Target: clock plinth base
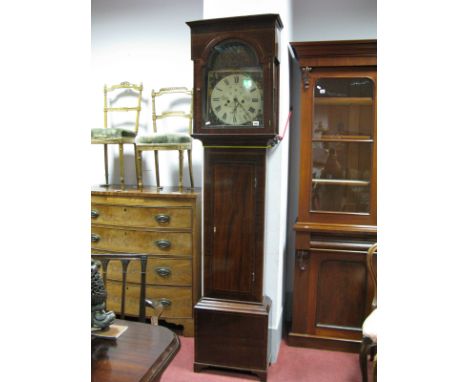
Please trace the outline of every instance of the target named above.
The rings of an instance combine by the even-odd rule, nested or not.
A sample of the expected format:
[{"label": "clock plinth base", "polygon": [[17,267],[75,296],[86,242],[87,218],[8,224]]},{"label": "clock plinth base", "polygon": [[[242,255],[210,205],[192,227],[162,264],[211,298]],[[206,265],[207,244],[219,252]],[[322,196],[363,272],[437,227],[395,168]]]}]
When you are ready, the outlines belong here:
[{"label": "clock plinth base", "polygon": [[261,381],[267,381],[267,369],[269,365],[270,353],[270,346],[268,325],[271,302],[270,298],[264,296],[262,303],[258,303],[202,298],[196,305],[194,309],[195,321],[195,354],[194,371],[198,372],[210,367],[215,367],[250,372],[258,376]]}]

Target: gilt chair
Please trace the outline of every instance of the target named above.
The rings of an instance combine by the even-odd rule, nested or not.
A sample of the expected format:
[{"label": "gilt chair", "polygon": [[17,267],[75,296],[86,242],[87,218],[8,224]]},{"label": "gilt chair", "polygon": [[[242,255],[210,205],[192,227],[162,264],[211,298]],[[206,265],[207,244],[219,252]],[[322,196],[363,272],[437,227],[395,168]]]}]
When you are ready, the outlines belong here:
[{"label": "gilt chair", "polygon": [[373,363],[373,381],[377,382],[377,269],[376,265],[377,243],[369,248],[366,259],[367,267],[374,289],[374,294],[370,313],[365,320],[362,327],[363,337],[360,352],[360,364],[362,379],[363,382],[368,382],[368,360],[369,356]]},{"label": "gilt chair", "polygon": [[158,320],[164,309],[164,302],[159,301],[146,298],[146,271],[148,260],[148,256],[144,254],[108,254],[92,254],[91,257],[101,263],[103,280],[107,293],[106,309],[115,311],[120,319],[125,319],[126,316],[130,316],[137,317],[139,321],[145,322],[147,317],[146,308],[151,308],[150,321],[152,325],[158,325]]},{"label": "gilt chair", "polygon": [[156,186],[161,189],[160,182],[159,163],[158,152],[164,150],[179,151],[179,177],[178,186],[182,189],[183,175],[183,167],[184,151],[187,151],[190,182],[191,188],[194,188],[192,162],[192,140],[191,136],[192,130],[193,106],[192,101],[192,90],[184,87],[173,87],[169,88],[162,88],[158,91],[152,90],[151,94],[152,100],[152,111],[153,133],[145,135],[138,136],[136,140],[137,166],[139,170],[138,175],[138,186],[143,187],[143,178],[142,151],[154,151]]},{"label": "gilt chair", "polygon": [[[131,144],[134,146],[136,174],[138,174],[138,163],[136,160],[135,138],[138,133],[141,105],[143,85],[138,85],[127,82],[123,82],[116,85],[104,86],[104,128],[95,128],[91,130],[91,144],[104,144],[105,184],[109,186],[108,153],[108,144],[119,144],[119,159],[120,183],[123,187],[125,183],[124,162],[124,144]],[[109,114],[113,114],[117,120],[117,113],[133,112],[135,116],[134,122],[125,121],[125,125],[130,125],[130,128],[114,127],[118,121],[109,126]]]}]

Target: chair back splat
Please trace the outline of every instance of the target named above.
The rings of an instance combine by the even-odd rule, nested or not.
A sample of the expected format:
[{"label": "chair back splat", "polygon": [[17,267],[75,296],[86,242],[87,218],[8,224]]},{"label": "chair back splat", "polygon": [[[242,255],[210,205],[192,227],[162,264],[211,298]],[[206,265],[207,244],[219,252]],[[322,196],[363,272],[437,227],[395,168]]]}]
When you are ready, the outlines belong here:
[{"label": "chair back splat", "polygon": [[152,113],[153,131],[151,134],[141,135],[137,136],[136,144],[138,168],[140,172],[138,174],[138,187],[143,187],[142,151],[153,151],[155,164],[156,185],[160,189],[159,162],[158,153],[163,150],[179,151],[179,178],[178,185],[180,189],[182,188],[183,176],[183,157],[184,151],[187,151],[189,173],[191,189],[194,187],[192,164],[192,137],[193,103],[192,90],[184,87],[171,87],[169,88],[162,88],[158,91],[152,90],[151,94],[152,100]]},{"label": "chair back splat", "polygon": [[359,357],[360,366],[362,381],[364,382],[368,382],[368,359],[370,358],[373,362],[373,381],[376,382],[377,378],[377,325],[378,327],[377,317],[377,243],[374,243],[368,250],[366,258],[366,263],[369,276],[373,285],[374,292],[371,309],[371,312],[364,321],[362,329],[363,335]]},{"label": "chair back splat", "polygon": [[377,242],[370,247],[368,251],[366,260],[367,264],[367,268],[374,288],[374,294],[372,304],[372,309],[375,309],[377,306],[377,264],[376,256],[377,254]]},{"label": "chair back splat", "polygon": [[[136,316],[140,322],[146,322],[146,307],[153,308],[157,314],[149,316],[153,325],[157,325],[159,317],[162,312],[164,307],[161,301],[154,301],[146,298],[146,277],[148,258],[147,254],[93,254],[90,256],[102,264],[102,272],[103,278],[107,291],[107,309],[110,308],[118,313],[119,318],[123,319],[127,316]],[[138,308],[134,309],[134,298],[130,292],[138,283],[140,290],[138,296]],[[115,301],[118,294],[120,294],[120,304]],[[121,282],[120,293],[116,287]],[[134,276],[139,273],[139,280]]]},{"label": "chair back splat", "polygon": [[[91,130],[91,144],[104,144],[105,185],[109,185],[108,152],[108,144],[117,144],[119,147],[119,166],[120,182],[121,186],[125,186],[124,161],[124,144],[133,144],[136,158],[135,137],[137,136],[139,127],[143,86],[142,84],[138,85],[127,82],[123,82],[116,85],[104,85],[104,128],[95,128]],[[135,113],[135,121],[122,123],[120,125],[116,122],[110,120],[110,114],[120,114],[123,112],[131,112]],[[137,162],[135,158],[136,173],[138,174]]]}]

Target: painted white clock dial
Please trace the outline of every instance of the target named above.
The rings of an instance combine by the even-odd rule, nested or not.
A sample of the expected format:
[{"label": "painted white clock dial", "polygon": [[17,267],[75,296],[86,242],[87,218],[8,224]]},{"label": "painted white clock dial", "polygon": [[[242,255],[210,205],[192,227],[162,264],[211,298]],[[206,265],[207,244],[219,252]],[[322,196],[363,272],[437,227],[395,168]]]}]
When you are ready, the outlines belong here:
[{"label": "painted white clock dial", "polygon": [[247,124],[251,126],[258,126],[258,115],[261,114],[263,102],[262,97],[262,93],[257,84],[249,75],[238,73],[228,75],[220,80],[214,87],[212,92],[210,101],[212,111],[220,121],[228,125],[243,125]]}]

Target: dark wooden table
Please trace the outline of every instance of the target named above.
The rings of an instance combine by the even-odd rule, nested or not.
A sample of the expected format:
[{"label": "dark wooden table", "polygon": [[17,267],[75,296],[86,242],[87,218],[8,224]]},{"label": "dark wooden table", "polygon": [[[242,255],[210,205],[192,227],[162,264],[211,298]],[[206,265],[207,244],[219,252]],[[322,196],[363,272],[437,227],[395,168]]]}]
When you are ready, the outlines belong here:
[{"label": "dark wooden table", "polygon": [[180,343],[177,335],[167,328],[159,326],[153,326],[149,324],[129,321],[116,320],[115,324],[128,326],[127,330],[117,339],[113,340],[97,338],[91,340],[91,358],[92,382],[147,382],[158,381],[163,372],[180,348]]}]

